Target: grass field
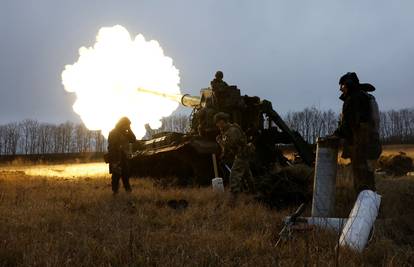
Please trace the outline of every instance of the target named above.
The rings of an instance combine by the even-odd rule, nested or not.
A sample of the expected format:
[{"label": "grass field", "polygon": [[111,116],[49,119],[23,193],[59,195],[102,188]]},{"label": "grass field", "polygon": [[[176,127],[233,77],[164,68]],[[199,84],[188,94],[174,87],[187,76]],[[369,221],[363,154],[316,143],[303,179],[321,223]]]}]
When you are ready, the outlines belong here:
[{"label": "grass field", "polygon": [[399,153],[399,152],[403,152],[405,153],[412,158],[414,158],[414,145],[385,145],[384,148],[383,154],[385,155]]},{"label": "grass field", "polygon": [[[374,236],[366,250],[360,254],[341,248],[338,255],[335,250],[338,234],[315,229],[308,232],[296,234],[294,239],[274,248],[282,223],[282,219],[297,207],[291,207],[280,211],[268,209],[245,195],[234,209],[226,204],[225,195],[215,193],[209,188],[164,189],[156,187],[150,179],[132,179],[133,193],[129,194],[122,192],[114,198],[111,193],[109,176],[106,172],[106,165],[101,163],[85,164],[24,166],[17,165],[0,167],[0,266],[307,266],[334,266],[338,259],[339,266],[414,266],[414,208],[414,177],[389,178],[382,176],[377,177],[378,192],[383,196],[381,209]],[[337,187],[336,216],[347,217],[355,199],[351,189],[348,170],[341,166]],[[166,202],[172,199],[186,199],[190,206],[182,211],[169,208]],[[305,214],[309,215],[309,207]]]}]

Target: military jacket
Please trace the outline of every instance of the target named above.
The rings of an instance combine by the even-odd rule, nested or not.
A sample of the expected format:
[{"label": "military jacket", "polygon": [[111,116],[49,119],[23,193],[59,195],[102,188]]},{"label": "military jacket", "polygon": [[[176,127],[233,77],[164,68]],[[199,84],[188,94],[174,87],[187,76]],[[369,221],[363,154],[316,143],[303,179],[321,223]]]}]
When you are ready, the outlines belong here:
[{"label": "military jacket", "polygon": [[215,79],[210,82],[213,92],[217,93],[218,92],[225,90],[228,86],[228,84],[224,81],[219,79]]},{"label": "military jacket", "polygon": [[361,123],[368,123],[370,120],[370,114],[369,109],[370,107],[369,100],[366,94],[359,90],[355,90],[347,95],[343,95],[339,98],[344,101],[340,120],[338,130],[337,128],[336,134],[340,137],[345,138],[352,145],[354,137],[353,134],[359,130]]},{"label": "military jacket", "polygon": [[109,133],[108,140],[108,152],[110,155],[110,160],[111,162],[115,162],[120,161],[125,154],[127,154],[129,146],[129,143],[132,143],[136,141],[136,138],[134,134],[130,129],[128,130],[122,131],[116,128]]},{"label": "military jacket", "polygon": [[345,139],[344,150],[343,157],[347,158],[349,157],[352,146],[365,146],[367,149],[369,159],[374,159],[378,158],[381,151],[381,147],[378,134],[375,128],[375,123],[370,110],[370,100],[368,94],[360,90],[354,90],[347,95],[343,95],[339,98],[344,101],[340,120],[338,128],[335,132],[337,136]]},{"label": "military jacket", "polygon": [[235,124],[229,124],[218,137],[217,140],[220,145],[223,149],[224,157],[232,159],[237,156],[238,157],[247,157],[246,152],[247,140],[246,136],[240,127],[240,126],[234,123]]}]

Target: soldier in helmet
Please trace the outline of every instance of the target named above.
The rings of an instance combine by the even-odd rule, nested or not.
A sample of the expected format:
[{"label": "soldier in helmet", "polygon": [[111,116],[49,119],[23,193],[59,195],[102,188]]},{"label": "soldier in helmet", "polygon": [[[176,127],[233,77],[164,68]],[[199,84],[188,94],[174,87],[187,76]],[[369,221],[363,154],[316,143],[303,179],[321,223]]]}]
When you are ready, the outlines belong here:
[{"label": "soldier in helmet", "polygon": [[339,82],[341,94],[340,99],[344,102],[341,117],[338,129],[334,132],[334,136],[344,139],[343,158],[350,158],[353,173],[354,189],[357,194],[363,190],[369,189],[375,191],[375,179],[374,172],[375,164],[381,153],[381,147],[378,130],[379,121],[378,106],[374,97],[366,92],[376,90],[371,84],[361,84],[355,72],[348,72],[340,78]]},{"label": "soldier in helmet", "polygon": [[222,71],[217,71],[215,75],[215,78],[210,82],[213,93],[214,100],[214,104],[220,109],[221,109],[225,106],[225,102],[226,90],[228,89],[228,85],[223,79],[224,75]]},{"label": "soldier in helmet", "polygon": [[224,75],[222,71],[217,71],[215,75],[215,77],[211,82],[211,86],[213,90],[213,92],[215,91],[219,91],[224,89],[229,86],[228,85],[224,80],[223,82]]},{"label": "soldier in helmet", "polygon": [[223,153],[222,158],[224,158],[228,161],[232,162],[231,168],[230,179],[231,202],[234,204],[239,193],[247,186],[249,191],[254,194],[255,190],[254,183],[249,164],[249,157],[251,153],[251,144],[248,145],[246,136],[238,124],[229,123],[229,115],[220,111],[214,116],[214,120],[218,129],[219,129],[220,133],[217,137],[217,141],[221,147]]},{"label": "soldier in helmet", "polygon": [[118,122],[113,130],[109,133],[108,140],[109,170],[112,175],[112,190],[114,194],[118,193],[119,185],[119,180],[122,179],[123,186],[127,192],[131,192],[131,187],[129,181],[129,170],[127,154],[129,149],[129,144],[135,142],[136,138],[130,127],[131,121],[126,117],[122,117]]}]

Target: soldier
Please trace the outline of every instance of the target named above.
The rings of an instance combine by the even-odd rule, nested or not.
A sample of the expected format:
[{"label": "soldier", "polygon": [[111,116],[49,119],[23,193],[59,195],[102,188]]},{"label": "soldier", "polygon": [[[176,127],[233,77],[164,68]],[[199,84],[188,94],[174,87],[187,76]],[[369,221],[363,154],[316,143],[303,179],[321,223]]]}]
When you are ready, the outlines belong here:
[{"label": "soldier", "polygon": [[226,92],[228,88],[228,85],[223,79],[224,76],[222,71],[217,71],[215,75],[215,78],[210,82],[213,93],[214,103],[215,107],[216,105],[219,109],[223,109],[225,105],[225,102]]},{"label": "soldier", "polygon": [[127,154],[129,149],[129,144],[135,142],[136,138],[130,127],[131,121],[126,117],[122,117],[118,122],[113,130],[109,134],[108,140],[109,170],[112,175],[112,190],[114,194],[118,193],[119,185],[119,181],[122,177],[122,182],[124,187],[127,192],[131,192],[131,187],[129,181],[129,170]]},{"label": "soldier", "polygon": [[352,167],[355,192],[358,194],[363,190],[369,189],[375,191],[375,176],[374,174],[375,164],[381,153],[381,145],[379,139],[378,127],[379,123],[378,108],[374,97],[366,92],[375,90],[374,86],[367,84],[360,84],[356,73],[352,72],[348,72],[340,78],[339,82],[341,94],[340,99],[344,102],[341,117],[338,129],[334,132],[334,136],[344,139],[344,146],[342,156],[344,158],[350,158]]},{"label": "soldier", "polygon": [[214,116],[217,112],[212,103],[212,99],[208,98],[206,101],[205,107],[199,110],[198,115],[197,113],[198,126],[197,128],[199,135],[205,137],[213,139],[217,136],[217,129],[214,122]]},{"label": "soldier", "polygon": [[255,188],[253,179],[249,164],[249,158],[252,146],[247,144],[247,140],[245,135],[239,125],[229,123],[229,115],[220,111],[214,116],[214,120],[218,129],[220,130],[220,135],[217,136],[217,141],[221,147],[223,153],[222,157],[232,163],[230,178],[231,203],[234,204],[238,194],[242,191],[244,186],[247,185],[250,192],[255,193]]},{"label": "soldier", "polygon": [[228,84],[224,81],[223,82],[224,75],[222,71],[217,71],[215,75],[215,79],[212,80],[211,83],[210,82],[213,92],[224,90],[225,90],[227,86],[228,88]]}]

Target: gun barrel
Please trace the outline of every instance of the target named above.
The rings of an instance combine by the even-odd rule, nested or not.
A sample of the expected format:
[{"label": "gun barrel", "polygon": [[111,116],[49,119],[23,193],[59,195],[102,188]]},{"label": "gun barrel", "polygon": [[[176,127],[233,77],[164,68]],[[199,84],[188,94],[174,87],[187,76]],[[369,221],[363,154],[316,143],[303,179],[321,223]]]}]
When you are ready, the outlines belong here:
[{"label": "gun barrel", "polygon": [[143,88],[138,88],[137,91],[141,92],[158,96],[169,99],[173,101],[181,103],[184,106],[193,108],[198,107],[200,106],[201,102],[201,98],[197,96],[192,96],[188,94],[183,95],[179,94],[170,94],[162,92],[156,91],[151,90]]},{"label": "gun barrel", "polygon": [[193,107],[191,108],[198,107],[199,107],[201,103],[201,98],[196,96],[192,96],[188,94],[186,94],[182,96],[181,100],[181,104],[187,107]]}]

